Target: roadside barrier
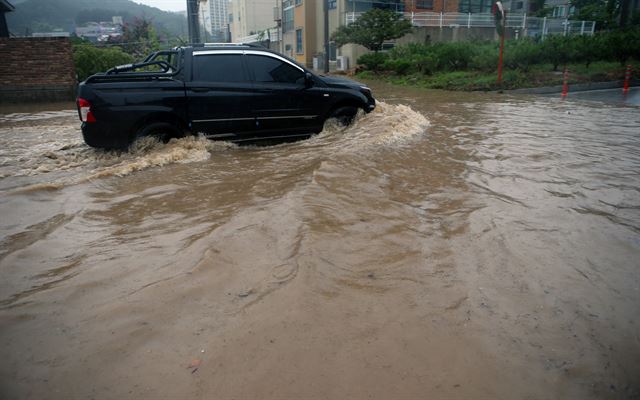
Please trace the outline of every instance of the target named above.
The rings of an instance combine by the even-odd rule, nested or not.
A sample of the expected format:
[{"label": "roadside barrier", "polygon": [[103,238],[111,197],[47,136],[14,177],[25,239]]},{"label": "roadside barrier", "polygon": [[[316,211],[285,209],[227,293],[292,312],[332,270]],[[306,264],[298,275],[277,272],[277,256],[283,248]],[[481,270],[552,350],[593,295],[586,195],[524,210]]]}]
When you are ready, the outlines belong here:
[{"label": "roadside barrier", "polygon": [[623,92],[624,94],[628,93],[629,89],[630,82],[632,73],[632,69],[631,65],[627,65],[625,73],[625,76],[623,88]]}]

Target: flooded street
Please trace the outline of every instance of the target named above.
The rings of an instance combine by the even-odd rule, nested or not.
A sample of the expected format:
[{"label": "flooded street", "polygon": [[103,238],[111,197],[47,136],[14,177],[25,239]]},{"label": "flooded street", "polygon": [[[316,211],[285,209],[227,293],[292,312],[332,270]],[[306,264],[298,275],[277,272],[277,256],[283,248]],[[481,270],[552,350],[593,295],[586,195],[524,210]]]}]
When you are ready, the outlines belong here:
[{"label": "flooded street", "polygon": [[430,91],[377,84],[372,88],[381,105],[345,130],[330,126],[311,140],[269,147],[242,147],[190,137],[163,145],[148,140],[123,153],[91,150],[82,141],[73,104],[50,107],[46,111],[4,110],[0,122],[0,399],[144,398],[239,399],[354,398],[640,399],[640,160],[640,107],[574,99]]}]

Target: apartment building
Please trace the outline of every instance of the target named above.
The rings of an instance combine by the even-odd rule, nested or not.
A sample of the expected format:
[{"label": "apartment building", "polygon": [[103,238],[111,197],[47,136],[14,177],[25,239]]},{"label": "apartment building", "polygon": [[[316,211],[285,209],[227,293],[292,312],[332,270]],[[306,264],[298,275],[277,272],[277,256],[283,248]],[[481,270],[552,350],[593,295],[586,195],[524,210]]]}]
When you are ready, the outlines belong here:
[{"label": "apartment building", "polygon": [[417,13],[424,12],[459,12],[459,0],[404,0],[405,12],[413,12]]},{"label": "apartment building", "polygon": [[231,25],[231,30],[232,41],[236,41],[242,38],[265,30],[274,26],[274,14],[273,9],[278,5],[277,1],[271,0],[231,0],[230,5],[230,11],[229,22]]},{"label": "apartment building", "polygon": [[204,41],[219,42],[225,42],[229,40],[228,27],[228,0],[204,0],[199,3],[201,23],[204,28]]},{"label": "apartment building", "polygon": [[[282,30],[283,38],[280,50],[297,61],[312,68],[314,58],[323,59],[325,51],[324,46],[324,0],[281,0],[282,20]],[[405,4],[408,0],[327,0],[329,33],[334,32],[338,27],[346,23],[346,14],[352,12],[361,13],[373,8],[390,9],[396,11],[405,11]],[[337,57],[343,54],[348,54],[352,60],[356,55],[354,45],[347,45],[337,50],[334,44],[330,43],[329,59],[335,61]]]}]

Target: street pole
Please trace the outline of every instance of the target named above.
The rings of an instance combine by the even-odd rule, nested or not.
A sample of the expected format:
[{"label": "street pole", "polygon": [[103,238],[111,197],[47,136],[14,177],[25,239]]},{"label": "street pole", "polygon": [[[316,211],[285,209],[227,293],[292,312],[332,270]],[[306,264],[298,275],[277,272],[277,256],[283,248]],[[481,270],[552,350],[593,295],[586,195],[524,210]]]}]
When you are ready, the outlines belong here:
[{"label": "street pole", "polygon": [[329,9],[328,4],[329,0],[323,0],[324,4],[324,51],[325,55],[324,60],[324,72],[329,74],[329,59],[330,55],[329,32]]},{"label": "street pole", "polygon": [[200,37],[199,20],[198,16],[199,12],[198,7],[198,0],[187,0],[187,9],[189,40],[192,44],[196,43],[200,43]]}]

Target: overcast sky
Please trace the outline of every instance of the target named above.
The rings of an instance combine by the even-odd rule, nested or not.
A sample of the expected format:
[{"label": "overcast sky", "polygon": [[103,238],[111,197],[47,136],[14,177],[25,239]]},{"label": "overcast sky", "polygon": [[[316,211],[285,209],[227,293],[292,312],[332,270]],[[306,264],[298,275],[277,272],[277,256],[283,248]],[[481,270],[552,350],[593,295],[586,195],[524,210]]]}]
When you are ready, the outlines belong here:
[{"label": "overcast sky", "polygon": [[134,0],[135,2],[147,5],[168,11],[182,11],[186,10],[186,0]]}]

